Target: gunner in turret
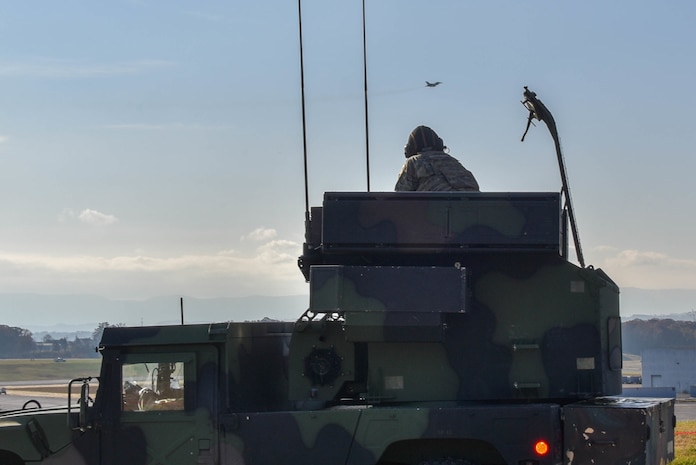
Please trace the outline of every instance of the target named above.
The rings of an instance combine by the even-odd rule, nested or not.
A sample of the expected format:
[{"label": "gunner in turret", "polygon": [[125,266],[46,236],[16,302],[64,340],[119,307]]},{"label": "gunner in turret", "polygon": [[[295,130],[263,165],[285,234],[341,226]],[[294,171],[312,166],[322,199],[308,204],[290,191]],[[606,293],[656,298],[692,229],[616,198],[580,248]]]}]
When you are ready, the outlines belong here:
[{"label": "gunner in turret", "polygon": [[473,174],[458,161],[447,153],[443,141],[434,130],[426,126],[418,126],[411,132],[404,150],[405,155],[407,159],[402,169],[395,187],[395,191],[479,191],[479,186]]}]

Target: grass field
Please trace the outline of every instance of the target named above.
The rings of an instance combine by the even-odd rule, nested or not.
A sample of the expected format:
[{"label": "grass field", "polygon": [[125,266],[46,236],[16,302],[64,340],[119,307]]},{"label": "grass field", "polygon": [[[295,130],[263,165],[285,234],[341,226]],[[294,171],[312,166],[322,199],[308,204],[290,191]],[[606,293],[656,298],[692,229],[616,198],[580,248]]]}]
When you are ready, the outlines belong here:
[{"label": "grass field", "polygon": [[36,359],[32,360],[24,359],[0,359],[0,385],[7,383],[25,381],[40,381],[67,380],[79,377],[94,376],[98,375],[101,362],[101,358],[93,359],[68,359],[64,362],[56,362],[51,359]]},{"label": "grass field", "polygon": [[676,457],[673,463],[675,465],[696,465],[696,421],[678,421],[675,433],[675,453]]}]

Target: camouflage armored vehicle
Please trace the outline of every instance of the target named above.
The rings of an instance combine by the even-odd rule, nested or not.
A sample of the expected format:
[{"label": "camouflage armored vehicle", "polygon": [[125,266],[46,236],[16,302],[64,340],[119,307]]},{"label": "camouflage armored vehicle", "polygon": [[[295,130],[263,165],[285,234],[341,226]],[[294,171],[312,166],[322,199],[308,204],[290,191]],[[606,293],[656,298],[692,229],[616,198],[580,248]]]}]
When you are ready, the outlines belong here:
[{"label": "camouflage armored vehicle", "polygon": [[82,386],[78,404],[72,398],[67,409],[6,412],[0,415],[0,461],[3,465],[44,464],[377,465],[438,465],[665,464],[674,458],[674,405],[672,399],[629,399],[620,397],[622,360],[618,286],[600,269],[572,263],[567,256],[567,189],[563,192],[488,193],[454,192],[330,192],[306,216],[306,242],[298,264],[310,287],[308,308],[296,322],[273,321],[152,327],[106,328],[99,347],[103,360],[96,396],[91,402],[89,377],[70,382]]}]

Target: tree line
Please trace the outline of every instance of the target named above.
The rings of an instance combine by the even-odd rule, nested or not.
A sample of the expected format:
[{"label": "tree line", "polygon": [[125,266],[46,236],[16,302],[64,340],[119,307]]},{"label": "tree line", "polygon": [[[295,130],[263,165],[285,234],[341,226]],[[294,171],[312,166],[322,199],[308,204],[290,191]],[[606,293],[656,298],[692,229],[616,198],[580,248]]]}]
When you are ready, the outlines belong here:
[{"label": "tree line", "polygon": [[677,321],[670,319],[652,319],[648,320],[633,320],[622,323],[622,340],[624,353],[641,354],[642,350],[659,348],[666,349],[686,349],[684,348],[696,349],[696,322],[692,321]]},{"label": "tree line", "polygon": [[124,326],[120,324],[111,324],[107,322],[101,322],[95,329],[89,338],[76,338],[70,341],[66,337],[55,339],[49,335],[45,335],[42,341],[35,341],[31,332],[24,328],[0,325],[0,358],[93,358],[98,356],[95,350],[100,341],[104,328],[111,326]]}]

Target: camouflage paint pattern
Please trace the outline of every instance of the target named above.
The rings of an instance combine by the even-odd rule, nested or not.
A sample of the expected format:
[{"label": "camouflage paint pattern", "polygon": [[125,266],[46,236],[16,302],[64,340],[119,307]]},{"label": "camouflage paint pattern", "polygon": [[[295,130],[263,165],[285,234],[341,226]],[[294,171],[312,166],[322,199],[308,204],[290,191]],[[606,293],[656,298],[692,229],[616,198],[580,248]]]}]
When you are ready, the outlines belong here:
[{"label": "camouflage paint pattern", "polygon": [[[550,464],[599,463],[666,463],[673,455],[673,404],[664,400],[647,403],[597,400],[620,392],[621,352],[618,288],[602,270],[578,267],[566,260],[558,193],[327,193],[323,207],[313,208],[300,268],[310,285],[309,309],[295,322],[257,322],[105,329],[100,347],[103,360],[97,396],[81,421],[78,410],[0,412],[0,464],[11,465],[29,463],[82,465],[275,464],[330,465]],[[625,434],[608,455],[599,455],[589,431],[620,431],[625,428],[648,440],[631,443]]]},{"label": "camouflage paint pattern", "polygon": [[[150,412],[144,413],[139,426],[132,424],[110,429],[106,439],[97,429],[74,435],[73,441],[38,463],[49,464],[157,464],[166,465],[212,463],[233,464],[274,464],[278,463],[319,465],[336,463],[359,464],[392,463],[417,464],[446,457],[464,458],[473,463],[515,463],[522,458],[541,464],[558,463],[561,451],[556,432],[561,428],[559,405],[539,404],[516,405],[481,404],[466,406],[443,405],[435,407],[393,406],[378,408],[364,406],[347,406],[316,410],[285,412],[220,413],[217,442],[206,442],[204,450],[200,448],[202,440],[192,435],[192,427],[198,426],[194,417],[177,421]],[[546,437],[553,449],[547,458],[538,457],[533,450],[534,441]],[[167,428],[173,422],[178,428]],[[54,414],[64,420],[66,416]],[[118,443],[119,449],[111,448]]]},{"label": "camouflage paint pattern", "polygon": [[[345,364],[344,373],[359,373],[351,363],[369,367],[365,379],[337,379],[332,389],[305,384],[305,391],[328,401],[346,394],[337,383],[365,382],[377,391],[370,393],[396,401],[451,400],[552,399],[565,402],[600,395],[613,395],[621,393],[621,360],[618,288],[601,270],[577,267],[560,255],[565,238],[561,236],[559,194],[536,193],[326,193],[323,211],[314,211],[323,223],[321,229],[308,228],[308,243],[300,263],[310,279],[310,315],[340,315],[343,330],[327,333],[306,331],[295,336],[293,344],[307,337],[305,344],[339,347],[347,342],[364,346],[359,358]],[[415,349],[425,357],[401,357]],[[421,377],[439,382],[423,383]],[[291,393],[299,393],[291,381]]]}]

